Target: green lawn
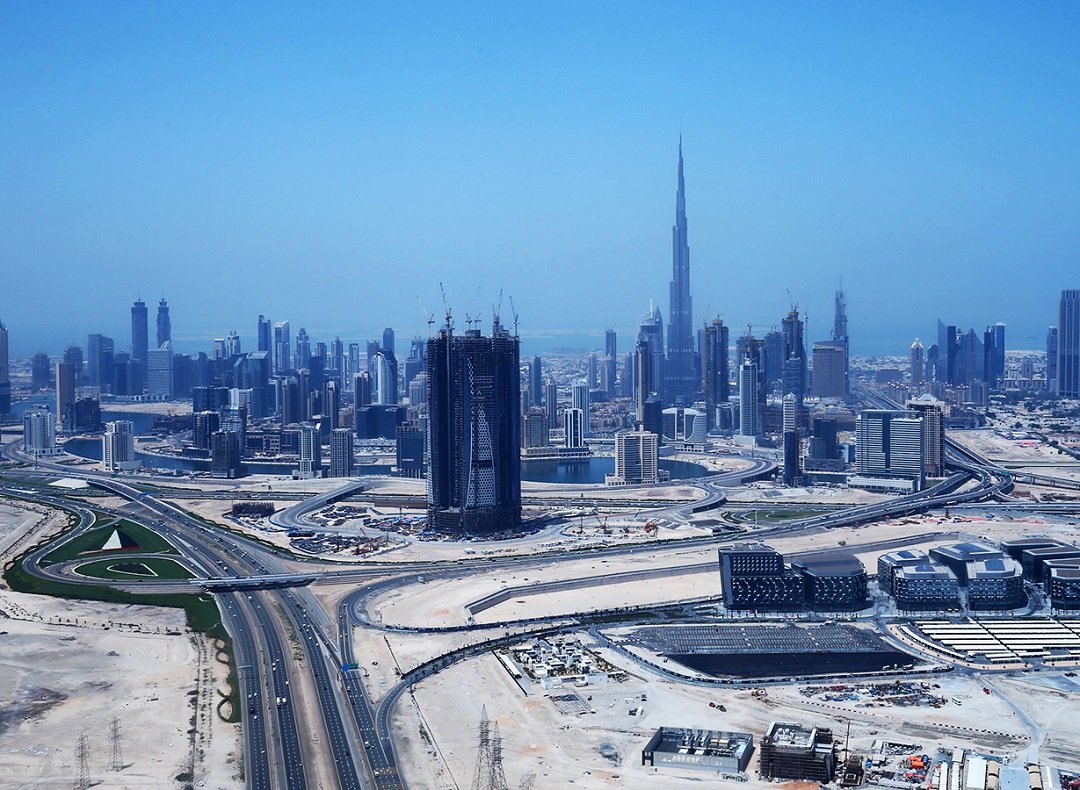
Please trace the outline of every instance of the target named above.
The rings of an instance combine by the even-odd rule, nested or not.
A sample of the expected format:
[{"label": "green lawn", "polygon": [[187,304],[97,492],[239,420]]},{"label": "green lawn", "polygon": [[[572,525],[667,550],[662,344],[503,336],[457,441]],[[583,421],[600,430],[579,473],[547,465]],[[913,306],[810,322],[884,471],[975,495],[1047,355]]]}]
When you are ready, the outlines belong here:
[{"label": "green lawn", "polygon": [[105,579],[133,581],[142,579],[151,580],[188,579],[193,578],[192,574],[172,560],[161,558],[143,558],[126,560],[119,557],[115,559],[98,560],[78,566],[76,572],[89,577]]},{"label": "green lawn", "polygon": [[111,526],[93,528],[73,539],[64,543],[41,559],[41,565],[48,565],[85,556],[92,556],[99,553],[121,555],[122,551],[101,552],[100,548],[109,538],[114,530],[118,530],[136,543],[142,553],[179,553],[165,539],[156,533],[136,523],[124,519]]}]

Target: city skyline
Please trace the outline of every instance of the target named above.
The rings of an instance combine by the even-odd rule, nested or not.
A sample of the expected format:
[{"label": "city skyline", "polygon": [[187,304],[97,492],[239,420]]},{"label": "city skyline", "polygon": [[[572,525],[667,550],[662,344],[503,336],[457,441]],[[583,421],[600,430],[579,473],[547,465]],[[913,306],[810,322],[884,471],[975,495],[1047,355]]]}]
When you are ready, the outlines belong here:
[{"label": "city skyline", "polygon": [[[0,256],[19,268],[26,288],[64,309],[41,311],[39,300],[0,301],[15,356],[62,348],[96,330],[120,339],[118,312],[135,296],[165,294],[175,308],[175,346],[237,329],[248,338],[253,315],[282,316],[318,335],[362,336],[389,324],[410,335],[439,304],[430,283],[444,280],[457,311],[487,313],[500,285],[516,297],[526,353],[564,346],[590,349],[608,326],[629,337],[648,299],[666,306],[672,152],[681,132],[692,168],[695,327],[717,314],[732,328],[778,324],[793,297],[810,319],[807,342],[826,339],[833,291],[841,277],[851,299],[852,353],[902,353],[936,315],[950,314],[959,325],[1004,320],[1015,348],[1039,348],[1077,244],[1078,166],[1069,143],[1080,133],[1080,112],[1073,101],[1080,11],[1061,3],[1032,16],[1006,8],[894,10],[847,5],[815,10],[775,6],[696,8],[674,15],[646,6],[629,6],[614,31],[603,8],[566,9],[566,26],[552,17],[464,11],[465,25],[445,10],[342,9],[306,14],[302,20],[221,10],[209,27],[198,10],[121,8],[105,27],[92,11],[75,8],[61,18],[30,6],[7,8],[2,38],[9,61],[0,89],[15,113],[0,134],[0,165],[9,176],[0,218]],[[550,307],[551,287],[573,275],[558,312]],[[1023,289],[999,287],[1022,270]]]}]

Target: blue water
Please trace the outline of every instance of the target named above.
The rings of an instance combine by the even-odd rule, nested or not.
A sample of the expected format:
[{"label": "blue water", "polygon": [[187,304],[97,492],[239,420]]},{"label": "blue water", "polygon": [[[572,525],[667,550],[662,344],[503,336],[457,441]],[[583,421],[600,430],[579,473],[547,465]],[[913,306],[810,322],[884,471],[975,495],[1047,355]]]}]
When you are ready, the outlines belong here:
[{"label": "blue water", "polygon": [[[586,459],[560,462],[556,460],[535,460],[522,461],[521,480],[529,482],[572,484],[592,484],[603,483],[606,475],[614,472],[615,462],[613,457],[596,456]],[[704,466],[688,462],[662,459],[659,463],[660,468],[669,472],[673,480],[700,477],[708,473]]]}]

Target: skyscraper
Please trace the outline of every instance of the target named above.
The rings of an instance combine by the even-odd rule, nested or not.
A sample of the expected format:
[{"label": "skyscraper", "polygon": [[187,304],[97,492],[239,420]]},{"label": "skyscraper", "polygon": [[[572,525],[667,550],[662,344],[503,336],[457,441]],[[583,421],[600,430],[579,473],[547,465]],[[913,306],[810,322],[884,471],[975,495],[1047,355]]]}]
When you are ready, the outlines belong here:
[{"label": "skyscraper", "polygon": [[572,407],[582,411],[583,419],[582,429],[584,438],[590,435],[591,404],[590,389],[588,383],[584,382],[580,382],[572,386]]},{"label": "skyscraper", "polygon": [[909,411],[877,410],[865,410],[859,414],[856,425],[858,470],[861,474],[915,478],[915,491],[920,488],[925,470],[924,461],[924,424],[921,416]]},{"label": "skyscraper", "polygon": [[310,424],[304,424],[300,426],[299,441],[299,478],[304,479],[318,478],[322,476],[321,463],[321,438],[318,430]]},{"label": "skyscraper", "polygon": [[330,462],[329,477],[351,477],[354,473],[354,464],[353,445],[354,435],[352,430],[348,428],[336,428],[331,432],[330,441]]},{"label": "skyscraper", "polygon": [[717,318],[705,327],[702,351],[702,362],[703,376],[702,389],[705,400],[707,424],[710,429],[716,426],[716,412],[719,404],[728,402],[730,395],[730,378],[728,354],[729,329]]},{"label": "skyscraper", "polygon": [[57,362],[55,367],[56,379],[56,419],[61,422],[67,413],[69,406],[75,401],[75,372],[74,365],[69,362]]},{"label": "skyscraper", "polygon": [[673,401],[690,397],[696,393],[698,384],[696,380],[693,341],[692,306],[690,291],[690,251],[688,243],[682,141],[680,136],[678,152],[678,169],[675,214],[675,224],[672,231],[673,255],[673,273],[670,285],[670,302],[667,363],[668,362],[666,397]]},{"label": "skyscraper", "polygon": [[1056,365],[1057,387],[1057,396],[1064,398],[1080,398],[1080,290],[1063,290],[1059,306],[1059,316],[1057,328],[1057,361]]},{"label": "skyscraper", "polygon": [[535,406],[542,405],[544,395],[542,385],[542,365],[540,356],[533,356],[529,369],[529,392],[531,404]]},{"label": "skyscraper", "polygon": [[288,321],[279,321],[274,324],[274,373],[280,373],[291,369],[291,360],[290,327]]},{"label": "skyscraper", "polygon": [[758,365],[747,357],[741,364],[739,374],[739,404],[740,408],[739,421],[739,434],[744,437],[756,437],[760,432],[760,417],[757,394],[758,386]]},{"label": "skyscraper", "polygon": [[131,351],[130,362],[138,365],[138,386],[140,390],[144,384],[148,349],[149,351],[148,313],[146,305],[140,298],[133,305],[131,309]]},{"label": "skyscraper", "polygon": [[501,326],[496,316],[490,337],[483,337],[479,329],[469,329],[463,336],[455,335],[449,325],[427,341],[427,365],[429,413],[427,435],[427,492],[429,527],[445,532],[492,532],[517,528],[521,522],[520,461],[520,392],[519,339]]},{"label": "skyscraper", "polygon": [[1048,328],[1046,344],[1046,370],[1047,390],[1051,392],[1056,392],[1057,364],[1058,331],[1056,326],[1052,326]]},{"label": "skyscraper", "polygon": [[614,359],[617,355],[617,332],[613,329],[607,329],[605,332],[605,357]]},{"label": "skyscraper", "polygon": [[564,445],[568,448],[581,448],[585,446],[584,437],[584,413],[581,408],[571,407],[564,410],[563,414],[564,436]]},{"label": "skyscraper", "polygon": [[136,461],[134,446],[135,427],[131,421],[121,420],[106,423],[104,433],[102,437],[102,468],[106,471],[114,472],[124,470],[130,470],[139,465]]},{"label": "skyscraper", "polygon": [[269,352],[273,352],[272,339],[272,324],[263,314],[258,315],[257,330],[257,345],[258,351]]},{"label": "skyscraper", "polygon": [[156,345],[159,349],[165,342],[171,342],[171,322],[168,303],[164,296],[159,302],[157,316],[157,343]]},{"label": "skyscraper", "polygon": [[910,374],[912,386],[918,386],[924,383],[925,379],[925,364],[924,347],[917,337],[911,347],[910,354]]},{"label": "skyscraper", "polygon": [[846,386],[845,364],[846,360],[843,348],[833,343],[814,343],[813,348],[813,394],[820,398],[829,398],[844,399]]},{"label": "skyscraper", "polygon": [[147,394],[170,400],[173,396],[173,355],[170,342],[166,342],[159,348],[153,349],[147,352],[146,370],[147,374]]},{"label": "skyscraper", "polygon": [[618,432],[615,437],[615,473],[606,476],[605,483],[609,485],[636,485],[657,483],[660,479],[658,463],[658,438],[656,434],[640,430]]},{"label": "skyscraper", "polygon": [[24,435],[24,451],[29,455],[36,457],[57,454],[55,437],[56,425],[55,417],[45,406],[35,406],[25,412],[23,417]]},{"label": "skyscraper", "polygon": [[[665,366],[663,321],[658,308],[652,302],[648,312],[642,316],[637,337],[638,351],[635,360],[635,384],[647,382],[649,389],[636,392],[635,397],[638,403],[643,403],[652,393],[661,394],[665,386]],[[644,356],[641,350],[641,343],[645,343]],[[649,366],[647,371],[641,368],[645,365]]]},{"label": "skyscraper", "polygon": [[802,405],[806,391],[806,351],[804,339],[804,324],[800,317],[798,306],[794,306],[782,322],[783,353],[781,394],[794,393],[798,405]]},{"label": "skyscraper", "polygon": [[832,336],[833,344],[842,348],[844,356],[843,366],[844,384],[844,399],[848,398],[850,394],[850,376],[849,372],[850,356],[847,315],[846,314],[846,295],[842,288],[835,291],[834,324]]},{"label": "skyscraper", "polygon": [[11,409],[10,384],[8,332],[5,324],[0,319],[0,415],[6,415],[10,413]]}]

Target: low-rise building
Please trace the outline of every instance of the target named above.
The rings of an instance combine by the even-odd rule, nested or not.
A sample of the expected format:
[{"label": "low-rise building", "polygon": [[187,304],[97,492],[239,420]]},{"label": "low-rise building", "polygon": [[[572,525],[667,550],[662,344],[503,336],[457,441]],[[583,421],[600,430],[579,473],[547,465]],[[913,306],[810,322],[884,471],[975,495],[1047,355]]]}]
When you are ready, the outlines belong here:
[{"label": "low-rise building", "polygon": [[689,768],[720,772],[740,773],[746,770],[754,749],[753,735],[749,733],[729,732],[696,729],[660,727],[642,751],[642,765],[657,767]]}]

